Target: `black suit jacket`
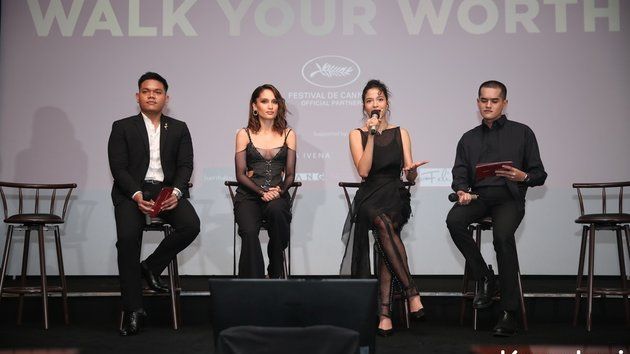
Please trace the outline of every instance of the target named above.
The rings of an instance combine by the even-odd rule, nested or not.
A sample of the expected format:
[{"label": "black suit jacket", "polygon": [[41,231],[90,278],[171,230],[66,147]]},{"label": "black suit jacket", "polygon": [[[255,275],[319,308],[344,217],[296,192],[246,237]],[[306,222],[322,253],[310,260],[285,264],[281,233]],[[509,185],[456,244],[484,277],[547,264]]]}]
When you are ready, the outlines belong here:
[{"label": "black suit jacket", "polygon": [[[110,167],[114,182],[111,194],[114,205],[119,204],[122,200],[131,198],[135,192],[140,191],[149,165],[149,144],[147,130],[141,114],[114,121],[108,143],[108,155]],[[160,156],[164,177],[164,185],[178,188],[183,193],[184,197],[188,197],[188,185],[193,169],[193,150],[191,137],[186,123],[162,114],[161,121],[160,144]]]}]

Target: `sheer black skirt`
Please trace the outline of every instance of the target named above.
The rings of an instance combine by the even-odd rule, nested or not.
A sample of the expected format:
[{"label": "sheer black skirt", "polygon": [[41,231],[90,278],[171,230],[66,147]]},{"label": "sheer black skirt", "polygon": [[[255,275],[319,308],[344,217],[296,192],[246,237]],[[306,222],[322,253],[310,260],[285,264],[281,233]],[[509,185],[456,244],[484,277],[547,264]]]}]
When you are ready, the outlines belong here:
[{"label": "sheer black skirt", "polygon": [[381,178],[372,178],[362,183],[355,196],[352,206],[345,223],[342,238],[346,245],[344,256],[341,266],[340,274],[358,278],[364,278],[371,277],[369,255],[369,230],[373,233],[377,255],[376,273],[379,280],[379,287],[380,315],[389,316],[391,300],[394,288],[398,287],[407,297],[416,296],[418,292],[409,272],[408,260],[405,248],[400,237],[400,233],[410,216],[411,212],[409,191],[398,178],[383,177]]}]

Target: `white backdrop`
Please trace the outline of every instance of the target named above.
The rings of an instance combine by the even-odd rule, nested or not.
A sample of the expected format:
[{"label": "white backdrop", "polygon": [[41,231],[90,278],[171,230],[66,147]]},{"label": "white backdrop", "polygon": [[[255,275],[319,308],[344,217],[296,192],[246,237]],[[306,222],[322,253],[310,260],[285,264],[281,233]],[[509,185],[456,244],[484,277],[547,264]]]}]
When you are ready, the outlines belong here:
[{"label": "white backdrop", "polygon": [[[340,236],[347,210],[338,181],[358,181],[348,149],[347,133],[361,124],[360,91],[367,80],[378,77],[391,88],[392,122],[410,130],[415,160],[430,159],[412,195],[413,217],[403,233],[413,274],[460,274],[464,261],[450,240],[444,220],[451,205],[447,200],[456,144],[462,133],[479,123],[475,103],[478,84],[491,78],[505,82],[508,87],[508,117],[529,125],[536,133],[549,177],[545,186],[529,190],[526,216],[516,236],[523,274],[574,274],[577,267],[580,227],[573,222],[579,211],[572,182],[629,180],[630,86],[630,5],[627,0],[260,0],[16,0],[2,2],[0,50],[0,180],[32,182],[76,182],[79,186],[64,230],[63,245],[67,273],[85,275],[117,274],[113,209],[109,195],[112,180],[105,150],[112,121],[138,112],[134,97],[137,77],[149,70],[163,74],[170,83],[168,114],[187,122],[192,132],[195,153],[192,199],[203,225],[198,239],[180,255],[181,272],[188,274],[230,274],[232,270],[232,209],[223,180],[233,179],[234,135],[246,123],[249,95],[258,84],[272,83],[282,91],[292,114],[287,119],[298,135],[298,179],[304,183],[295,205],[292,240],[292,269],[295,274],[337,274],[342,251]],[[596,266],[602,274],[618,273],[613,234],[598,240]],[[19,244],[13,250],[9,273],[18,273]],[[145,254],[160,240],[160,236],[146,236]],[[489,259],[494,259],[489,235],[482,246]]]}]

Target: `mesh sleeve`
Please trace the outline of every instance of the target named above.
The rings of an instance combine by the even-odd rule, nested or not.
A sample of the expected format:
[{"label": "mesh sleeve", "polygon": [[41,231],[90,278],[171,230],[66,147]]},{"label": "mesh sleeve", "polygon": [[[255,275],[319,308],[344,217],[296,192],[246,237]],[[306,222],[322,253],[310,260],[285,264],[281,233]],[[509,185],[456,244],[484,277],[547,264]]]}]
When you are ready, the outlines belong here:
[{"label": "mesh sleeve", "polygon": [[288,190],[293,183],[295,179],[296,155],[296,151],[287,147],[287,158],[285,167],[284,172],[284,180],[281,186],[281,193],[284,194],[288,192]]},{"label": "mesh sleeve", "polygon": [[240,186],[242,186],[261,196],[265,193],[262,188],[254,183],[247,175],[246,150],[242,150],[235,154],[235,170],[236,178]]}]

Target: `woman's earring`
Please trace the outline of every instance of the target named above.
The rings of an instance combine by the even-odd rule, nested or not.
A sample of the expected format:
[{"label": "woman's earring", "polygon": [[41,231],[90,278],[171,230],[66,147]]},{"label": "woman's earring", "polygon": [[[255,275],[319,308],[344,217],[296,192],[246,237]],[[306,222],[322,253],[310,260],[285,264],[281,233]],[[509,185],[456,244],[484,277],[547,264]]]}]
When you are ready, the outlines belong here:
[{"label": "woman's earring", "polygon": [[258,112],[259,111],[255,110],[254,109],[253,114],[255,117],[258,116]]}]

